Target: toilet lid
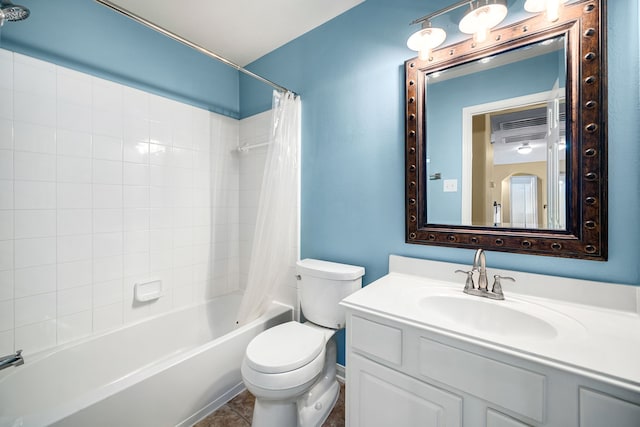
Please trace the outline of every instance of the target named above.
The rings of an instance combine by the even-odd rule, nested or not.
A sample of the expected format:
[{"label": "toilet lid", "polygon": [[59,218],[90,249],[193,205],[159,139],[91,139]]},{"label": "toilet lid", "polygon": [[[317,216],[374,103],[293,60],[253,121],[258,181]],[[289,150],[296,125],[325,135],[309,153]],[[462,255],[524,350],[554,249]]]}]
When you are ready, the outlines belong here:
[{"label": "toilet lid", "polygon": [[250,342],[246,351],[246,362],[251,368],[264,373],[282,373],[297,369],[309,363],[321,353],[325,346],[325,334],[320,330],[292,321],[271,328],[261,333]]}]

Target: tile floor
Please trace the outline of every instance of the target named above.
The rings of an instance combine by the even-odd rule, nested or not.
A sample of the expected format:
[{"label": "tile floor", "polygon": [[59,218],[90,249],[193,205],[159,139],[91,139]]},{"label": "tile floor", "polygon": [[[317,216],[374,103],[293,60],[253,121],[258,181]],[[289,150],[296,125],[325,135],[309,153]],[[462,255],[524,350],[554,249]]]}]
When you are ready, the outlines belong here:
[{"label": "tile floor", "polygon": [[[194,425],[194,427],[250,427],[251,425],[254,401],[254,397],[249,392],[245,390],[225,405],[204,419]],[[344,427],[345,423],[345,416],[344,395],[345,391],[344,384],[341,384],[340,391],[340,395],[336,404],[323,426],[324,427]]]}]

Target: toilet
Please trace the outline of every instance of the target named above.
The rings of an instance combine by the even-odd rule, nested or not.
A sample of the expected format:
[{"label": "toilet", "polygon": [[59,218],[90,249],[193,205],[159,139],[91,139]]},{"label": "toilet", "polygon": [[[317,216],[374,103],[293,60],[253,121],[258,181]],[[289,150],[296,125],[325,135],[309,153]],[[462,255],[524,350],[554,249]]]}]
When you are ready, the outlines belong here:
[{"label": "toilet", "polygon": [[338,398],[339,388],[336,378],[336,362],[337,348],[334,333],[345,326],[345,312],[338,302],[362,287],[363,267],[312,259],[297,261],[298,297],[305,323],[291,321],[271,328],[259,334],[248,345],[241,367],[242,378],[248,390],[256,397],[252,427],[293,427],[320,426],[326,419]]}]

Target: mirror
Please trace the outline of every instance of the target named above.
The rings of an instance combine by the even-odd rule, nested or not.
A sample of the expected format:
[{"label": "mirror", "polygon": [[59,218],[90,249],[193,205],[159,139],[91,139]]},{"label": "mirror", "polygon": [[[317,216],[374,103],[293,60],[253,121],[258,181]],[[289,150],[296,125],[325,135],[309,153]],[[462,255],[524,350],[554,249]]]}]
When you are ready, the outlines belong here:
[{"label": "mirror", "polygon": [[600,1],[588,0],[566,5],[558,22],[548,23],[542,15],[494,31],[486,46],[478,46],[471,40],[438,50],[427,60],[413,59],[406,62],[406,239],[408,243],[430,244],[598,260],[606,260],[606,132],[603,119],[606,115],[604,41]]},{"label": "mirror", "polygon": [[[566,105],[565,101],[566,71],[565,37],[561,36],[425,75],[425,98],[428,104],[439,108],[426,108],[426,120],[427,216],[434,223],[455,225],[561,229],[560,224],[566,224],[566,209],[560,212],[566,197],[565,190],[560,195],[561,174],[566,175]],[[513,189],[523,189],[522,185],[512,186],[510,182],[520,176],[536,176],[527,190],[528,198],[512,197]]]}]

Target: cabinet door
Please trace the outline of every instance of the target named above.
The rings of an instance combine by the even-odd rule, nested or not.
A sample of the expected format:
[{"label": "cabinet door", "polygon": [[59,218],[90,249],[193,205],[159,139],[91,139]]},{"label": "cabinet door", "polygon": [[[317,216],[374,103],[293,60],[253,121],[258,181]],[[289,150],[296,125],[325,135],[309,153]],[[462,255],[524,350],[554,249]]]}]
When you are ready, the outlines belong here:
[{"label": "cabinet door", "polygon": [[580,427],[599,427],[604,426],[627,427],[636,427],[640,426],[640,406],[636,404],[629,402],[598,392],[583,388],[581,388],[579,393],[580,405]]},{"label": "cabinet door", "polygon": [[462,398],[449,392],[412,378],[352,353],[349,362],[349,371],[347,391],[349,408],[348,413],[349,421],[348,425],[352,427],[453,427],[462,425]]}]

